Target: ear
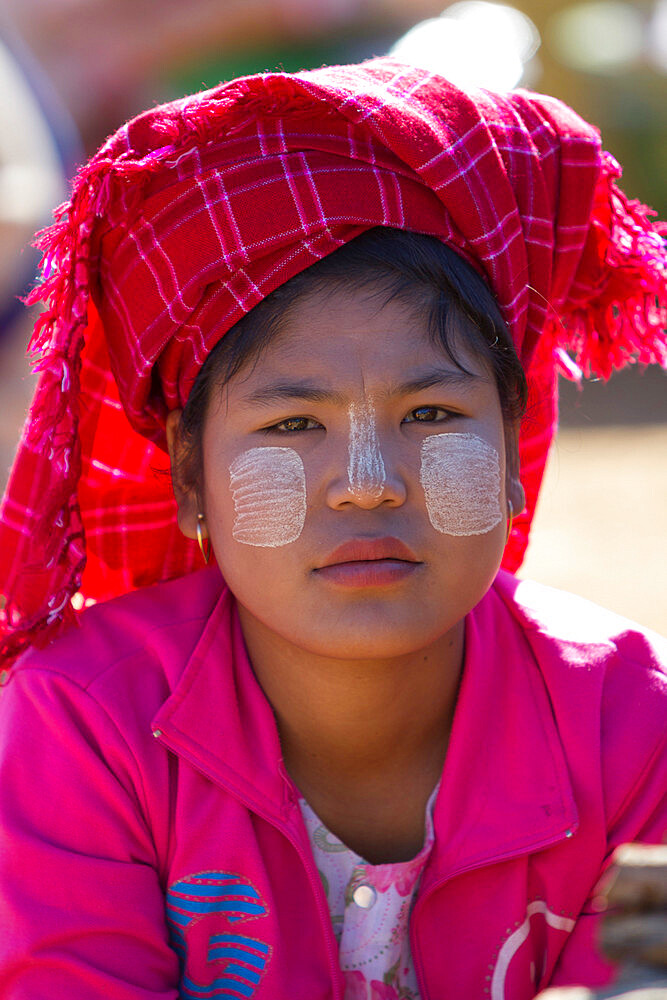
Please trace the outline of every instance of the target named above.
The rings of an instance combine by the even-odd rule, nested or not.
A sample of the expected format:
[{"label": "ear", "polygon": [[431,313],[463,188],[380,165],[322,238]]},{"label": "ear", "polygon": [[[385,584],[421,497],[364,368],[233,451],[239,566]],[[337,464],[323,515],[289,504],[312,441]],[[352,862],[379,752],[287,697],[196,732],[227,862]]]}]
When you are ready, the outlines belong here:
[{"label": "ear", "polygon": [[506,458],[505,481],[505,491],[507,499],[511,504],[514,518],[521,513],[525,506],[525,492],[520,479],[519,436],[520,421],[506,422],[505,431],[505,446]]},{"label": "ear", "polygon": [[198,494],[194,487],[184,485],[182,478],[182,463],[185,456],[185,450],[180,429],[182,411],[179,409],[171,411],[168,415],[166,423],[166,435],[171,467],[172,485],[178,508],[178,526],[186,538],[197,539],[197,516],[200,511],[200,504]]}]

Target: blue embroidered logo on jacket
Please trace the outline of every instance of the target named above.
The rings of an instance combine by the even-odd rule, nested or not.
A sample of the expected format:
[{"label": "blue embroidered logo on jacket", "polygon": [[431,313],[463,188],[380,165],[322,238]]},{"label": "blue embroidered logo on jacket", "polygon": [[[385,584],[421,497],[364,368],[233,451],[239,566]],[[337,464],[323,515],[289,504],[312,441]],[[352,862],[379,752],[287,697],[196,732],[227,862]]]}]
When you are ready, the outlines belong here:
[{"label": "blue embroidered logo on jacket", "polygon": [[220,1000],[234,1000],[253,997],[270,957],[271,949],[265,942],[238,932],[237,923],[263,916],[268,912],[257,891],[247,880],[233,873],[221,872],[205,872],[184,878],[168,888],[166,900],[167,915],[173,944],[181,964],[181,982],[180,995],[183,1000],[203,1000],[214,997]]}]

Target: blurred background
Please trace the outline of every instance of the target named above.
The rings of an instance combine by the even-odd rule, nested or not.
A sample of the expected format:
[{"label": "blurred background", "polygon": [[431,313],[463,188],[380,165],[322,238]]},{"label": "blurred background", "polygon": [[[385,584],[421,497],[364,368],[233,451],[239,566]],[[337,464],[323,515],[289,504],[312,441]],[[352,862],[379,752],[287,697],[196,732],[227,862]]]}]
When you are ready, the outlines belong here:
[{"label": "blurred background", "polygon": [[[49,222],[51,209],[65,198],[75,167],[127,118],[149,106],[246,73],[277,69],[293,70],[361,59],[393,51],[401,58],[439,71],[457,82],[503,90],[522,85],[558,96],[601,127],[605,146],[624,164],[624,190],[667,216],[667,0],[568,0],[521,0],[520,6],[481,2],[430,0],[2,0],[0,23],[0,489],[4,486],[33,385],[25,352],[32,321],[18,300],[34,282],[38,259],[29,247],[32,232]],[[529,552],[522,574],[574,591],[667,634],[667,548],[664,528],[667,510],[667,378],[662,371],[633,369],[604,384],[562,385],[561,429],[550,462]]]}]

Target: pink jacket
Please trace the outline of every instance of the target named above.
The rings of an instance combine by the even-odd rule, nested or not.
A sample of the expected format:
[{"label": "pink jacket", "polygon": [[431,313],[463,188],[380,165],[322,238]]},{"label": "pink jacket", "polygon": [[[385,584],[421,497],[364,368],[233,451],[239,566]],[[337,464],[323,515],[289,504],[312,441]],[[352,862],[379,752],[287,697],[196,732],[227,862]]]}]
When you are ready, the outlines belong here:
[{"label": "pink jacket", "polygon": [[[340,1000],[344,990],[326,904],[292,784],[284,769],[273,714],[247,662],[233,600],[214,568],[89,609],[81,623],[45,651],[30,652],[18,665],[0,696],[0,994],[4,1000],[169,1000],[176,998],[253,998],[269,1000]],[[667,682],[654,647],[640,630],[586,602],[502,575],[467,620],[465,668],[452,736],[434,816],[436,840],[411,917],[411,942],[423,1000],[526,1000],[548,984],[602,982],[610,969],[595,955],[591,893],[616,844],[630,840],[660,841],[666,829],[664,805]]]}]

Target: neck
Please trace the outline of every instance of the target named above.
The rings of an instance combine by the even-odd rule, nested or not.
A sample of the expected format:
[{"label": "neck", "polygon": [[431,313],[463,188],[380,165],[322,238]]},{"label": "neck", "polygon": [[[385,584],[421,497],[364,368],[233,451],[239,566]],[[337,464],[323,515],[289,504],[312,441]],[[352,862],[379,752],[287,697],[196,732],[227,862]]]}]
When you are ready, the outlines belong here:
[{"label": "neck", "polygon": [[[365,858],[399,859],[412,856],[421,845],[425,804],[441,773],[453,717],[463,659],[464,622],[423,649],[396,658],[380,660],[340,660],[312,654],[280,639],[240,607],[241,624],[255,674],[273,708],[277,721],[285,764],[296,785],[326,825]],[[379,827],[384,828],[379,842],[375,836]]]}]

